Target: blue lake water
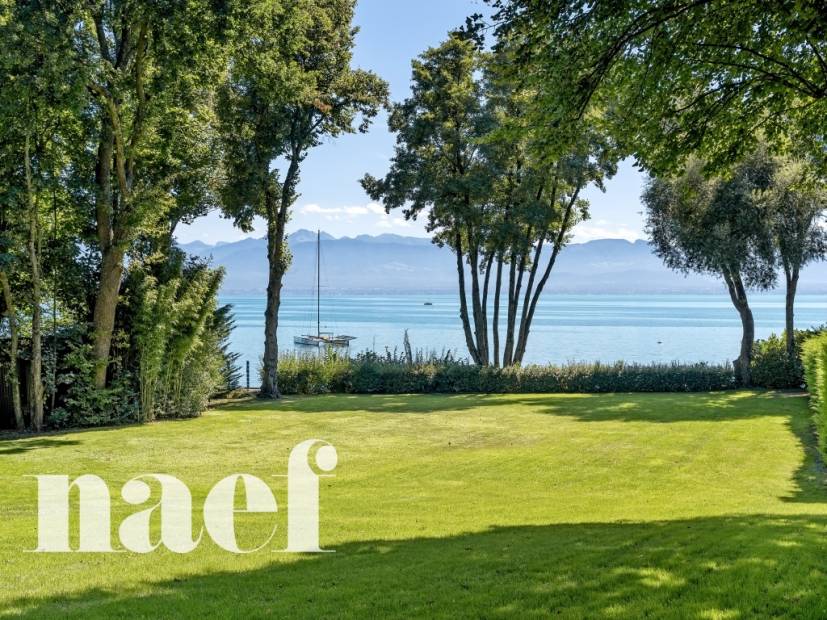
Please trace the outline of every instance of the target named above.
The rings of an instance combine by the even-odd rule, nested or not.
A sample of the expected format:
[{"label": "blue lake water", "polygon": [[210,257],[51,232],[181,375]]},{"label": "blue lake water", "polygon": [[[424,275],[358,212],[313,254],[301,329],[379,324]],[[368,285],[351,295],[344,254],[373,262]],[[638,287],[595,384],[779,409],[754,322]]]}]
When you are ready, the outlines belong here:
[{"label": "blue lake water", "polygon": [[[698,361],[723,362],[737,356],[741,330],[739,318],[727,295],[570,295],[548,294],[538,305],[526,354],[526,363],[581,361]],[[459,315],[456,294],[417,295],[332,295],[322,300],[322,330],[357,336],[350,348],[351,353],[369,349],[379,352],[402,345],[404,329],[408,329],[413,349],[440,350],[451,349],[463,357],[467,355]],[[242,354],[242,362],[250,360],[253,375],[263,352],[263,316],[266,299],[262,296],[221,296],[221,303],[232,304],[236,323],[232,339],[232,349]],[[310,295],[284,294],[280,314],[279,337],[281,350],[292,350],[294,335],[315,332],[315,299]],[[776,294],[752,294],[751,299],[758,338],[784,330],[784,297]],[[799,295],[796,306],[796,326],[802,328],[827,323],[827,295]]]}]

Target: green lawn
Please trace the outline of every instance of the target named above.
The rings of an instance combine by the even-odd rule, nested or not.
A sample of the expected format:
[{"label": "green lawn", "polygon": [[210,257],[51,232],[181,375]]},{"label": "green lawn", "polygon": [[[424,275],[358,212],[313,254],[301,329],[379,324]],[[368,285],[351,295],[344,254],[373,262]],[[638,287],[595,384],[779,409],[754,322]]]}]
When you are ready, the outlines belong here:
[{"label": "green lawn", "polygon": [[[737,618],[778,616],[812,618],[827,616],[827,492],[815,454],[804,396],[742,392],[683,395],[339,396],[287,399],[273,406],[255,402],[208,413],[200,419],[0,441],[0,610],[9,615],[97,617],[265,616],[316,617],[476,617]],[[171,473],[190,485],[198,506],[216,481],[236,471],[255,474],[270,483],[280,504],[279,530],[270,550],[234,556],[205,541],[194,553],[33,554],[36,541],[36,485],[30,474],[96,473],[107,479],[113,494],[113,530],[128,510],[116,501],[120,485],[132,476],[149,472]],[[275,553],[284,546],[286,509],[286,458],[295,443],[313,437],[329,440],[340,453],[336,477],[322,482],[322,544],[337,553],[309,555]],[[253,541],[265,530],[261,516],[241,518],[239,540]]]}]

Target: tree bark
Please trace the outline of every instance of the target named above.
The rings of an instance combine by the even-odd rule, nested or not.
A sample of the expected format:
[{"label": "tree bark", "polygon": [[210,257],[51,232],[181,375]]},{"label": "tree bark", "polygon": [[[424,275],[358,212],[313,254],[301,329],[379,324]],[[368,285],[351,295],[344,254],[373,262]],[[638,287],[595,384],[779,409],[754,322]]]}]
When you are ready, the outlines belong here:
[{"label": "tree bark", "polygon": [[95,386],[101,390],[106,386],[107,373],[117,305],[123,271],[123,264],[124,252],[115,246],[110,244],[102,253],[100,279],[93,314],[93,355],[95,362]]},{"label": "tree bark", "polygon": [[[146,56],[150,38],[149,25],[146,20],[136,21],[137,34],[124,23],[122,37],[136,43],[121,50],[111,50],[107,40],[103,14],[101,10],[92,15],[101,56],[113,70],[122,77],[128,74],[134,81],[135,102],[131,120],[126,126],[131,135],[128,140],[124,133],[125,127],[121,120],[122,102],[113,95],[111,77],[106,77],[104,86],[92,80],[87,87],[97,95],[101,107],[100,118],[101,126],[95,174],[96,190],[95,205],[96,229],[101,256],[101,273],[93,311],[93,357],[95,365],[94,383],[98,389],[105,388],[125,254],[139,227],[122,223],[129,220],[137,154],[146,132],[145,119],[149,97],[144,88]],[[119,192],[116,199],[112,190],[113,170],[117,179]],[[117,215],[115,199],[118,203]]]},{"label": "tree bark", "polygon": [[785,266],[786,289],[785,304],[785,338],[787,354],[790,359],[794,359],[796,355],[795,334],[794,309],[795,299],[799,277],[799,270],[796,266],[791,269]]},{"label": "tree bark", "polygon": [[114,327],[115,308],[120,285],[121,272],[115,268],[116,256],[112,254],[113,250],[112,210],[113,204],[111,171],[114,146],[114,137],[110,124],[104,116],[101,122],[101,134],[99,142],[95,174],[96,188],[95,206],[96,212],[96,231],[101,254],[101,273],[93,310],[93,356],[95,364],[95,386],[100,389],[105,388],[111,338]]},{"label": "tree bark", "polygon": [[0,270],[0,286],[4,295],[6,310],[6,315],[9,322],[10,342],[10,377],[12,393],[13,408],[16,427],[18,431],[24,430],[25,426],[22,409],[20,390],[20,380],[18,370],[18,332],[16,312],[13,295],[10,286],[7,274]]},{"label": "tree bark", "polygon": [[[521,323],[515,358],[515,363],[521,364],[527,347],[527,342],[534,314],[541,294],[550,276],[569,229],[572,213],[580,191],[579,186],[567,204],[560,228],[555,238],[551,256],[529,303],[528,312],[524,314],[524,318]],[[556,196],[556,182],[553,195]],[[539,251],[536,259],[539,260]]]},{"label": "tree bark", "polygon": [[24,152],[24,165],[26,184],[29,225],[28,250],[31,271],[32,297],[31,302],[32,308],[31,395],[31,421],[34,431],[42,430],[44,413],[43,406],[42,357],[42,313],[41,302],[40,241],[39,215],[34,192],[30,156],[30,139],[28,134],[25,139]]},{"label": "tree bark", "polygon": [[471,330],[467,304],[465,280],[463,256],[463,249],[461,233],[458,230],[455,234],[454,246],[458,276],[458,283],[460,303],[460,316],[463,327],[467,347],[474,363],[479,365],[480,361],[479,353],[476,347],[473,334]]},{"label": "tree bark", "polygon": [[483,366],[487,365],[488,359],[488,355],[486,343],[487,327],[481,302],[481,291],[479,283],[479,249],[473,236],[469,234],[469,258],[471,277],[472,307],[474,323],[474,333],[478,357],[478,364]]},{"label": "tree bark", "polygon": [[497,270],[495,284],[494,306],[493,310],[492,327],[493,351],[493,363],[495,367],[499,367],[500,363],[499,354],[499,314],[501,294],[502,274],[503,256],[501,251],[497,258]]},{"label": "tree bark", "polygon": [[278,384],[278,362],[279,354],[277,334],[282,284],[285,269],[284,252],[284,242],[287,214],[293,199],[295,186],[298,179],[298,170],[301,153],[299,147],[293,147],[290,162],[281,190],[280,200],[277,205],[272,187],[265,191],[266,211],[268,215],[268,262],[269,266],[266,309],[265,310],[265,347],[263,365],[263,375],[259,397],[277,399],[281,396]]},{"label": "tree bark", "polygon": [[491,362],[489,358],[490,354],[488,327],[488,316],[487,312],[488,308],[489,288],[490,282],[491,268],[493,263],[494,255],[492,252],[485,261],[485,275],[483,285],[481,305],[482,309],[482,324],[484,332],[485,344],[485,354],[486,366]]},{"label": "tree bark", "polygon": [[724,276],[732,302],[739,314],[742,324],[742,338],[739,356],[734,362],[736,375],[741,385],[747,387],[751,385],[751,361],[755,335],[754,318],[747,299],[746,291],[739,272],[730,274],[725,271]]}]

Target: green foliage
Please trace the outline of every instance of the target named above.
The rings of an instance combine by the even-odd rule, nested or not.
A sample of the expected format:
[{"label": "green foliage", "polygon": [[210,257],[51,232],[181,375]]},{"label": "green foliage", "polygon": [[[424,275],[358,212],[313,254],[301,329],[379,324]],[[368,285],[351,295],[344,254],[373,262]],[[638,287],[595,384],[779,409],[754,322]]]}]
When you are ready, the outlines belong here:
[{"label": "green foliage", "polygon": [[760,201],[760,194],[772,186],[775,163],[764,148],[759,148],[736,167],[731,177],[706,178],[702,161],[692,158],[681,175],[674,177],[658,177],[650,179],[642,197],[647,213],[646,227],[656,254],[662,258],[667,266],[685,273],[691,272],[708,273],[723,279],[735,308],[739,314],[743,329],[740,352],[735,363],[741,383],[748,387],[751,382],[751,358],[754,339],[754,321],[747,294],[748,288],[769,289],[776,281],[776,252],[768,213]]},{"label": "green foliage", "polygon": [[494,0],[501,10],[497,18],[501,40],[512,42],[520,48],[511,69],[538,91],[532,120],[539,127],[552,127],[589,114],[599,114],[626,148],[648,168],[658,173],[677,170],[688,156],[701,151],[705,159],[726,168],[751,151],[763,134],[776,149],[801,149],[825,165],[825,113],[827,109],[827,46],[824,34],[827,27],[823,2],[744,3],[727,0],[620,0],[613,2]]},{"label": "green foliage", "polygon": [[611,364],[594,363],[496,368],[477,365],[451,359],[430,358],[408,363],[402,357],[368,354],[349,359],[338,356],[284,356],[279,365],[279,382],[285,394],[363,393],[388,394],[419,393],[517,393],[688,392],[733,389],[736,385],[732,367],[703,364],[656,364],[646,365],[618,362]]},{"label": "green foliage", "polygon": [[647,230],[653,242],[655,251],[669,267],[684,272],[694,271],[731,279],[740,277],[746,286],[764,289],[772,286],[776,280],[774,247],[767,214],[758,201],[758,193],[771,185],[774,163],[762,148],[739,164],[732,178],[719,177],[710,179],[703,174],[703,161],[692,160],[680,176],[652,178],[641,197],[647,210]]},{"label": "green foliage", "polygon": [[[562,247],[566,244],[575,225],[588,217],[588,202],[581,198],[581,190],[591,183],[602,189],[603,179],[615,173],[610,141],[590,123],[576,122],[559,129],[568,139],[566,150],[552,154],[547,147],[547,136],[527,122],[527,111],[533,99],[533,90],[524,87],[521,79],[510,77],[506,68],[514,58],[508,47],[495,54],[486,51],[482,36],[483,24],[474,16],[439,45],[426,50],[412,62],[411,96],[392,107],[387,126],[398,138],[389,170],[381,179],[366,174],[360,183],[373,200],[381,200],[387,210],[400,209],[407,220],[427,216],[427,228],[436,244],[449,246],[455,253],[462,324],[470,357],[476,364],[514,364],[522,361],[536,305]],[[489,291],[498,314],[503,287],[508,294],[503,348],[498,347],[500,325],[488,313]],[[465,263],[471,284],[466,290]],[[506,286],[502,282],[503,270],[508,273]]]},{"label": "green foliage", "polygon": [[132,333],[137,359],[141,419],[146,422],[159,417],[190,417],[201,415],[209,397],[224,387],[223,371],[227,362],[222,345],[226,339],[226,311],[217,311],[217,293],[223,274],[222,270],[213,270],[198,262],[183,264],[183,257],[179,255],[170,265],[165,265],[160,278],[150,272],[146,266],[136,264],[131,269],[129,291],[134,312]]},{"label": "green foliage", "polygon": [[808,339],[803,343],[801,356],[804,369],[805,382],[810,396],[810,403],[814,414],[814,418],[819,440],[819,446],[823,455],[827,456],[827,331]]},{"label": "green foliage", "polygon": [[58,374],[57,381],[59,385],[65,392],[61,405],[52,412],[47,421],[50,426],[61,428],[75,426],[99,426],[139,421],[138,399],[133,389],[130,375],[125,372],[116,373],[117,380],[110,386],[105,389],[96,388],[94,380],[95,365],[90,344],[74,344],[63,361],[64,369]]},{"label": "green foliage", "polygon": [[232,315],[232,305],[225,305],[218,308],[214,314],[212,328],[222,360],[221,367],[221,383],[218,391],[225,393],[233,392],[241,387],[241,368],[238,363],[242,353],[230,351],[231,342],[230,338],[235,325],[235,321]]},{"label": "green foliage", "polygon": [[773,389],[800,388],[804,384],[803,368],[799,356],[789,357],[784,337],[773,334],[766,339],[756,341],[753,348],[752,362],[752,380],[755,385]]}]

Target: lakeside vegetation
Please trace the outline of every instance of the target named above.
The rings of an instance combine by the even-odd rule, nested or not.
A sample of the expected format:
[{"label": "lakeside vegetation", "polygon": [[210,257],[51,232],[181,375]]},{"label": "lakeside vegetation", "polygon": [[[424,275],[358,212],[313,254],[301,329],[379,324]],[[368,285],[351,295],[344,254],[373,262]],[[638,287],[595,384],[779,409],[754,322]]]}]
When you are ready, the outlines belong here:
[{"label": "lakeside vegetation", "polygon": [[[827,330],[796,330],[795,303],[800,269],[827,254],[827,16],[820,1],[737,3],[726,0],[486,0],[490,15],[470,15],[412,60],[409,96],[393,103],[384,78],[354,64],[356,0],[0,0],[0,404],[8,404],[17,430],[0,436],[0,615],[19,617],[425,617],[704,618],[827,617],[824,579],[827,531]],[[365,133],[382,114],[397,142],[384,174],[353,179],[390,214],[423,219],[432,240],[455,254],[459,318],[469,360],[413,354],[406,331],[403,354],[305,357],[285,355],[278,336],[283,277],[292,260],[285,235],[307,160],[318,146],[343,135]],[[602,190],[623,161],[633,161],[647,177],[642,200],[650,243],[669,268],[719,277],[742,324],[742,341],[730,365],[590,363],[524,366],[534,313],[574,228],[589,217],[588,190]],[[232,308],[217,303],[223,272],[177,247],[177,228],[216,212],[247,233],[258,220],[266,225],[268,271],[261,384],[255,397],[206,409],[211,396],[239,391],[238,352],[231,352]],[[75,554],[37,548],[44,510],[37,476],[68,483],[85,474],[98,476],[94,498],[64,489],[71,549],[80,547],[82,503],[95,509],[94,529],[121,539],[123,518],[144,524],[141,546]],[[216,520],[250,550],[277,526],[272,541],[256,552],[234,553],[202,535],[182,554],[162,531],[200,529],[206,495],[233,472],[247,472],[274,490],[279,510],[225,486]],[[757,343],[749,295],[784,280],[786,313],[778,334]],[[299,527],[319,525],[325,554],[285,544],[289,507]],[[322,507],[316,515],[287,481],[298,470]],[[310,463],[312,438],[324,438],[326,458]],[[164,474],[183,483],[167,496]]]},{"label": "lakeside vegetation", "polygon": [[[827,548],[827,497],[822,469],[817,464],[805,396],[740,391],[708,394],[571,395],[423,395],[286,397],[280,402],[254,401],[209,412],[199,419],[22,438],[2,442],[0,555],[4,565],[0,608],[16,617],[250,617],[288,614],[295,617],[532,616],[559,610],[561,617],[818,617],[824,614],[823,563]],[[290,447],[310,436],[323,436],[337,447],[341,459],[334,478],[325,479],[321,492],[321,542],[337,553],[312,556],[277,553],[228,554],[206,539],[193,553],[23,554],[36,544],[35,486],[26,474],[49,471],[97,472],[112,489],[113,528],[136,508],[119,500],[116,489],[148,465],[186,481],[198,508],[212,485],[232,470],[254,473],[274,489],[279,505],[273,550],[283,548],[285,481],[282,477]],[[270,532],[271,515],[236,515],[239,542],[250,544]]]}]

